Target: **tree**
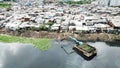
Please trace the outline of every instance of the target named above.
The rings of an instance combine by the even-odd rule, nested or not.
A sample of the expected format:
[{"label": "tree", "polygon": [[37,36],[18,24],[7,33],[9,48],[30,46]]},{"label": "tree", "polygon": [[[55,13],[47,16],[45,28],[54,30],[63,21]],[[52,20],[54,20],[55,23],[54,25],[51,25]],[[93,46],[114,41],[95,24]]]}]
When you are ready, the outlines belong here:
[{"label": "tree", "polygon": [[55,23],[53,21],[49,20],[47,24],[47,25],[51,26]]}]

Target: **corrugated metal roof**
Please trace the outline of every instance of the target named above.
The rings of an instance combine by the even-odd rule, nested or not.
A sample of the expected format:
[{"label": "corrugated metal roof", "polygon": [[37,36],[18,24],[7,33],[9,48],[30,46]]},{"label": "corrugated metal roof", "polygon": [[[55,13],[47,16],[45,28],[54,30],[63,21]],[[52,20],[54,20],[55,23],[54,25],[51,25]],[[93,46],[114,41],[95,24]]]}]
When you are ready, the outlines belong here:
[{"label": "corrugated metal roof", "polygon": [[119,16],[112,18],[111,21],[112,22],[114,26],[119,27],[120,27],[120,16]]}]

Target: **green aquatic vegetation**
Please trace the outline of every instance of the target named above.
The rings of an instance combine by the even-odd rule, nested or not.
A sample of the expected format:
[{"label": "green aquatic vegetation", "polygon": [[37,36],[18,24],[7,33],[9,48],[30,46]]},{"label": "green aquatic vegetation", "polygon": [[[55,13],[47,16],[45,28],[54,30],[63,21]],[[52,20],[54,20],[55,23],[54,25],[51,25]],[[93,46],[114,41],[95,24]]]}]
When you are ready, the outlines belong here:
[{"label": "green aquatic vegetation", "polygon": [[12,36],[4,35],[0,35],[0,42],[13,43],[15,42],[20,43],[29,43],[35,45],[33,46],[41,50],[46,50],[51,47],[50,42],[52,39],[42,38],[32,38],[22,37]]},{"label": "green aquatic vegetation", "polygon": [[78,46],[85,50],[89,52],[90,51],[94,49],[86,44],[84,44],[82,45]]}]

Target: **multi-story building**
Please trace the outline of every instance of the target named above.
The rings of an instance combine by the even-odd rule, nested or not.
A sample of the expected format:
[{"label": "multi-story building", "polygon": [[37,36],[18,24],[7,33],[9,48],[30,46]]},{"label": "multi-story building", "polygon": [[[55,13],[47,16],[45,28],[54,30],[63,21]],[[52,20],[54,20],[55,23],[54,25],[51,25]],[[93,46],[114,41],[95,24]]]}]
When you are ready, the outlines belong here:
[{"label": "multi-story building", "polygon": [[99,5],[102,6],[120,6],[120,0],[98,0]]}]

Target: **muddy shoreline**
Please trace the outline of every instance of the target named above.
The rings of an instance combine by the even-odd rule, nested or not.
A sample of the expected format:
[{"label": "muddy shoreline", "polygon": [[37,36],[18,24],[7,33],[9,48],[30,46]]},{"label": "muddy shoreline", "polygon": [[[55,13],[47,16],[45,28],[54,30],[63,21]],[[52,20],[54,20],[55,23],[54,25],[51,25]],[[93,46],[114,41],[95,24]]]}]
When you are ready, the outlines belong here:
[{"label": "muddy shoreline", "polygon": [[87,41],[110,41],[111,42],[120,41],[120,35],[110,34],[104,33],[100,33],[86,34],[77,34],[69,32],[59,33],[55,32],[41,31],[30,31],[32,30],[20,32],[18,31],[14,31],[2,29],[0,29],[0,34],[5,34],[13,36],[27,37],[38,38],[44,38],[57,39],[61,39],[66,38],[67,40],[68,36],[73,36],[77,38],[78,40]]}]

